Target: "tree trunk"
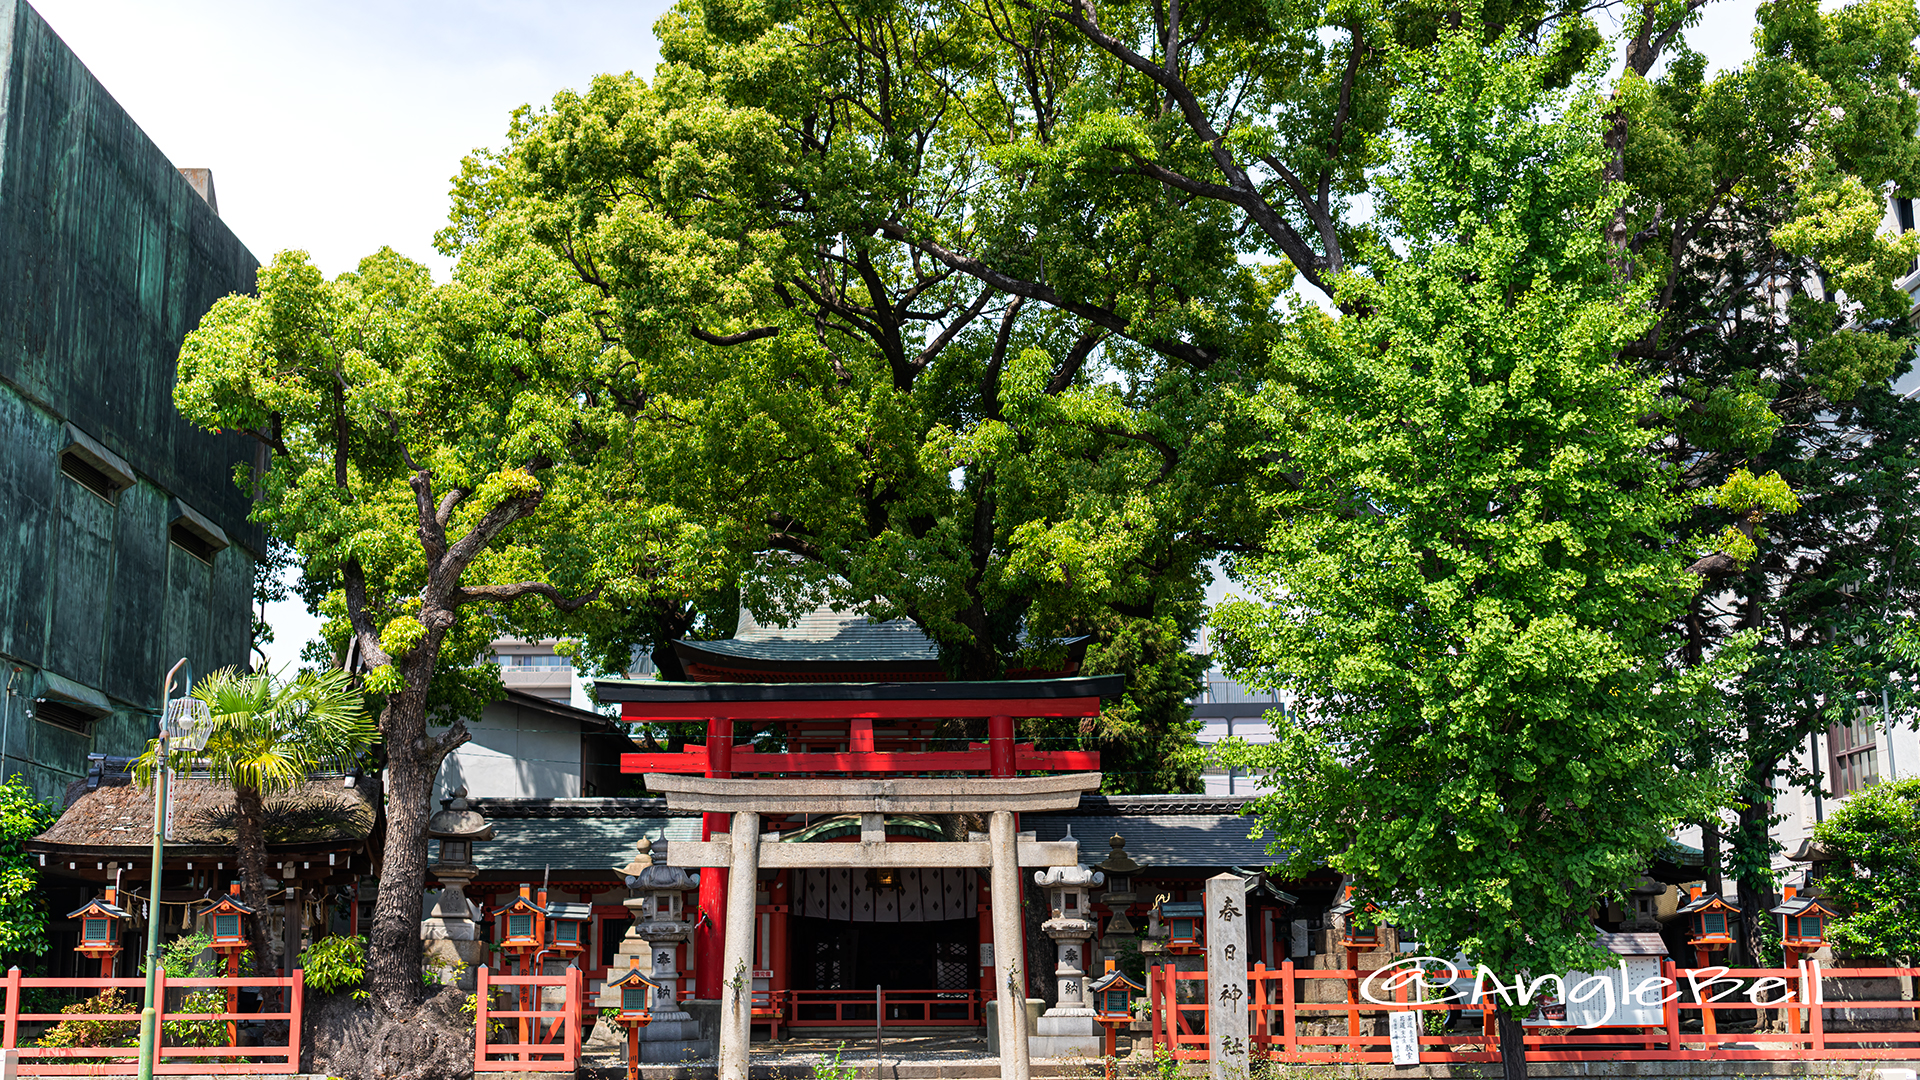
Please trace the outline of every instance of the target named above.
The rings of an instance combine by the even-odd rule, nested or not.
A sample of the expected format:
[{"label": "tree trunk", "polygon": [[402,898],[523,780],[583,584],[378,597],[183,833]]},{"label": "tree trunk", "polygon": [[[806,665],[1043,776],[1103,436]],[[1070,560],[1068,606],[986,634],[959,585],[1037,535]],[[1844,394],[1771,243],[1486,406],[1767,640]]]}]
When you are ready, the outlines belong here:
[{"label": "tree trunk", "polygon": [[[262,976],[272,975],[273,968],[266,933],[267,899],[264,870],[267,855],[264,838],[264,802],[258,789],[235,786],[236,809],[235,844],[238,854],[238,868],[244,903],[256,913],[248,920],[250,944],[254,955],[254,972]],[[294,958],[288,958],[289,969],[293,966]]]},{"label": "tree trunk", "polygon": [[1497,1014],[1497,1020],[1503,1080],[1527,1080],[1526,1048],[1524,1041],[1525,1031],[1521,1017],[1502,1009]]},{"label": "tree trunk", "polygon": [[426,689],[433,665],[418,654],[438,650],[421,647],[403,663],[407,687],[390,698],[379,722],[387,751],[385,797],[385,843],[369,939],[366,981],[374,1006],[389,1015],[399,1015],[415,1005],[422,992],[422,954],[419,925],[426,874],[427,826],[432,785],[443,754],[425,733]]},{"label": "tree trunk", "polygon": [[1701,818],[1698,823],[1701,830],[1703,861],[1703,875],[1708,893],[1718,894],[1723,892],[1722,868],[1723,862],[1719,813],[1715,811]]},{"label": "tree trunk", "polygon": [[1738,812],[1735,863],[1743,925],[1743,941],[1751,964],[1759,966],[1760,959],[1757,948],[1763,928],[1774,919],[1769,913],[1774,883],[1768,869],[1772,864],[1775,847],[1770,828],[1774,808],[1771,786],[1768,782],[1776,767],[1775,761],[1756,761],[1749,764],[1742,807]]}]

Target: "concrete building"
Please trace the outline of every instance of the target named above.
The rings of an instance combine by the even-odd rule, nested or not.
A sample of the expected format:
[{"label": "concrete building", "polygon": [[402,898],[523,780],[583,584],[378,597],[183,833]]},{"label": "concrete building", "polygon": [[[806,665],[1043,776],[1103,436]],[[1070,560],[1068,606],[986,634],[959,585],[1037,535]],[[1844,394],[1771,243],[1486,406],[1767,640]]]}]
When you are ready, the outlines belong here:
[{"label": "concrete building", "polygon": [[466,719],[471,741],[455,749],[443,764],[435,798],[447,798],[456,789],[465,788],[472,799],[576,799],[618,794],[625,782],[620,772],[620,754],[640,750],[614,719],[556,700],[509,688],[503,699],[485,705],[480,716]]},{"label": "concrete building", "polygon": [[182,656],[198,675],[249,659],[252,567],[264,541],[232,479],[235,464],[254,461],[255,448],[240,436],[198,432],[177,413],[171,398],[179,344],[219,296],[252,290],[257,262],[218,216],[212,179],[203,169],[183,177],[24,0],[0,0],[0,682],[0,774],[24,773],[41,796],[54,800],[86,772],[87,754],[138,754],[151,732],[163,675]]},{"label": "concrete building", "polygon": [[[1271,692],[1252,691],[1215,668],[1206,673],[1203,691],[1191,702],[1193,718],[1203,723],[1196,740],[1206,748],[1230,738],[1256,744],[1272,742],[1272,729],[1266,714],[1271,710],[1286,710],[1292,707],[1290,697]],[[1204,793],[1211,796],[1245,796],[1271,793],[1271,787],[1243,770],[1227,767],[1210,760],[1203,770]]]}]

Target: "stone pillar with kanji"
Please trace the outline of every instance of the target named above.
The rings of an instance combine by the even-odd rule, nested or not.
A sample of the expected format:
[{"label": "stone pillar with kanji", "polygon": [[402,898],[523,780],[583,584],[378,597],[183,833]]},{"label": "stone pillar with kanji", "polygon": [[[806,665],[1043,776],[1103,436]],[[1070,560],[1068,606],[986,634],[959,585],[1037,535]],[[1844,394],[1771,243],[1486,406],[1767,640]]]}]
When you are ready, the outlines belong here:
[{"label": "stone pillar with kanji", "polygon": [[1236,874],[1225,873],[1206,880],[1205,901],[1208,1008],[1209,1080],[1244,1080],[1249,1070],[1248,1020],[1247,905],[1245,880]]}]

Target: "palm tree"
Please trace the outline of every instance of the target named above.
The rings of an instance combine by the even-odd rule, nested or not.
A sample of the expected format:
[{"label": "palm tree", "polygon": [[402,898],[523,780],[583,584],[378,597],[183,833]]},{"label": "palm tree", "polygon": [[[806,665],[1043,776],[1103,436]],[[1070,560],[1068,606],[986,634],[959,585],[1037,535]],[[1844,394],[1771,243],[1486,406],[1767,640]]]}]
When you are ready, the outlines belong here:
[{"label": "palm tree", "polygon": [[[265,797],[301,785],[313,771],[344,770],[377,739],[377,728],[365,714],[361,695],[344,671],[303,672],[290,681],[278,681],[268,672],[248,673],[226,667],[207,675],[193,691],[193,696],[207,704],[214,725],[203,750],[190,754],[175,752],[175,767],[184,770],[196,764],[205,767],[213,779],[233,787],[236,802],[235,837],[243,898],[249,906],[264,914],[267,902],[264,868],[266,862]],[[264,974],[269,965],[263,917],[250,920],[256,969]],[[152,783],[157,739],[134,765],[141,784]]]}]

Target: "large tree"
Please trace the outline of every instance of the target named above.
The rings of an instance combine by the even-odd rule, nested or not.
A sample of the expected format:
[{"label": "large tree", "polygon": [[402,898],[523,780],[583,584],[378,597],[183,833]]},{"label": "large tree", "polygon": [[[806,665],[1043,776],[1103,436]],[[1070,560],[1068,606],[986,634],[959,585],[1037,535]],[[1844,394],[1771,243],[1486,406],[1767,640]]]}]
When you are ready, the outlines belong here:
[{"label": "large tree", "polygon": [[404,1012],[420,994],[419,898],[424,887],[430,790],[445,755],[468,737],[460,720],[500,693],[497,669],[474,663],[502,632],[548,633],[558,612],[589,622],[664,593],[699,592],[722,545],[676,507],[698,499],[657,500],[640,479],[635,461],[671,448],[628,356],[605,348],[575,301],[574,276],[529,246],[511,259],[462,267],[451,283],[435,286],[425,268],[384,250],[329,282],[298,252],[279,255],[260,275],[258,296],[231,296],[217,303],[183,345],[175,400],[195,424],[249,433],[269,449],[266,472],[239,478],[261,489],[254,516],[295,549],[340,665],[359,674],[380,703],[378,722],[386,771],[384,831],[367,982],[377,1006],[391,1014]]},{"label": "large tree", "polygon": [[[1200,667],[1190,656],[1211,558],[1258,544],[1248,420],[1237,406],[1277,329],[1274,300],[1296,280],[1331,291],[1364,231],[1348,203],[1363,191],[1392,76],[1379,61],[1386,46],[1428,44],[1450,9],[1416,2],[1379,10],[1251,7],[1237,3],[1084,5],[997,0],[812,1],[783,5],[685,0],[658,25],[663,57],[653,83],[613,76],[517,116],[506,148],[469,159],[444,245],[462,253],[509,235],[529,237],[568,262],[600,297],[594,324],[608,343],[687,373],[682,389],[715,388],[772,355],[801,375],[739,392],[772,416],[802,478],[751,527],[763,547],[789,554],[745,584],[748,605],[774,610],[826,594],[924,627],[958,676],[997,677],[1069,634],[1094,633],[1087,670],[1127,672],[1129,693],[1087,733],[1035,725],[1038,736],[1090,740],[1108,755],[1110,790],[1173,790],[1196,784],[1187,707]],[[600,642],[603,660],[714,624],[696,601],[640,611],[624,636]],[[1599,42],[1574,10],[1520,2],[1487,18],[1536,32],[1563,21],[1573,32],[1554,36],[1559,78]]]},{"label": "large tree", "polygon": [[1889,393],[1887,380],[1908,370],[1910,298],[1895,285],[1914,266],[1915,236],[1883,232],[1887,194],[1913,195],[1920,178],[1920,109],[1912,88],[1920,69],[1920,23],[1909,0],[1869,0],[1824,10],[1812,0],[1775,0],[1759,5],[1753,60],[1711,76],[1680,33],[1642,35],[1629,51],[1643,61],[1616,88],[1614,172],[1631,183],[1613,235],[1631,271],[1654,283],[1653,320],[1622,352],[1626,360],[1659,379],[1664,400],[1658,451],[1678,468],[1681,487],[1710,491],[1741,472],[1779,476],[1793,491],[1796,512],[1762,523],[1707,499],[1686,526],[1744,533],[1694,565],[1706,581],[1677,628],[1675,651],[1688,663],[1701,663],[1738,634],[1755,637],[1754,663],[1729,686],[1740,712],[1724,724],[1695,725],[1687,766],[1728,772],[1734,829],[1723,831],[1721,810],[1701,817],[1708,870],[1717,888],[1723,866],[1737,878],[1750,936],[1764,927],[1777,848],[1771,836],[1776,788],[1814,783],[1795,755],[1888,671],[1888,634],[1920,601],[1914,544],[1920,521],[1914,462],[1920,450],[1920,408]]},{"label": "large tree", "polygon": [[[1371,271],[1340,279],[1341,318],[1303,309],[1274,350],[1275,371],[1255,401],[1268,431],[1259,448],[1288,482],[1264,550],[1234,568],[1265,600],[1229,602],[1216,615],[1229,669],[1256,686],[1294,689],[1305,706],[1277,723],[1274,745],[1244,749],[1238,760],[1265,773],[1274,793],[1256,803],[1261,822],[1291,871],[1329,867],[1350,877],[1361,897],[1439,956],[1461,953],[1505,977],[1598,968],[1590,912],[1596,898],[1629,884],[1661,850],[1704,786],[1671,767],[1673,726],[1698,689],[1667,665],[1667,629],[1696,587],[1684,549],[1670,540],[1691,501],[1674,490],[1672,470],[1649,451],[1658,385],[1618,358],[1650,321],[1647,284],[1622,281],[1603,236],[1619,187],[1603,181],[1605,119],[1591,83],[1554,94],[1552,56],[1511,33],[1483,48],[1471,22],[1428,53],[1404,49],[1390,57],[1401,78],[1375,189],[1377,238],[1362,248]],[[1500,1042],[1508,1076],[1525,1077],[1520,1005],[1501,1009]]]}]

